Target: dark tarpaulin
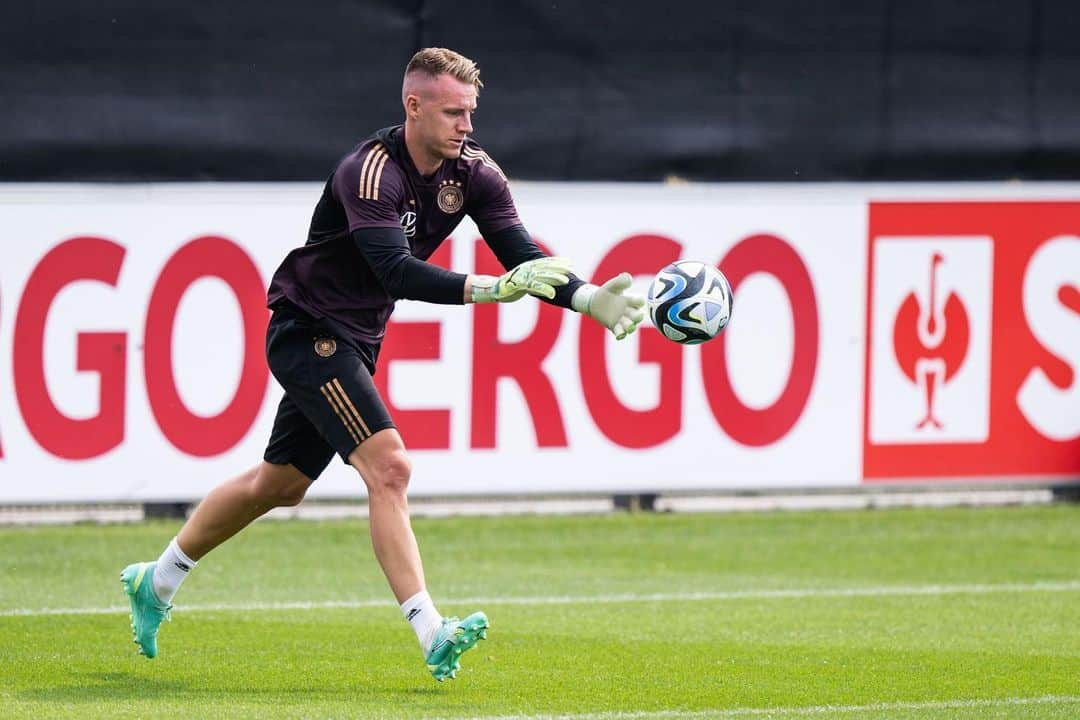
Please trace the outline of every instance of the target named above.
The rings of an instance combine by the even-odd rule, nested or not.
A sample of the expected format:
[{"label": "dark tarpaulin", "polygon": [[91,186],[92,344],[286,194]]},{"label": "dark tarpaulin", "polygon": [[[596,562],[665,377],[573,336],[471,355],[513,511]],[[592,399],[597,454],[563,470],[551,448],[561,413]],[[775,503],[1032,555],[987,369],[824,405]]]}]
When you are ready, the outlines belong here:
[{"label": "dark tarpaulin", "polygon": [[478,60],[486,86],[475,121],[477,138],[514,178],[554,180],[658,180],[672,175],[698,180],[828,180],[1078,178],[1080,164],[1080,13],[1063,0],[961,2],[957,0],[782,0],[640,3],[454,1],[293,3],[279,0],[198,4],[123,1],[39,3],[9,3],[0,12],[0,180],[312,180],[324,178],[337,158],[368,132],[400,120],[400,73],[414,49],[427,45],[450,46]]}]

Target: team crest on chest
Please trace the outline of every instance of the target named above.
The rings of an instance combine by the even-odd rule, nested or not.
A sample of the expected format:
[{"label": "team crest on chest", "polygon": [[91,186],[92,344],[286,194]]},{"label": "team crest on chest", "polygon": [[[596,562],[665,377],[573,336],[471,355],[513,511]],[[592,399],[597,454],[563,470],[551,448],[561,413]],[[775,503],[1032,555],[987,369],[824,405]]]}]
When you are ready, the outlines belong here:
[{"label": "team crest on chest", "polygon": [[445,180],[440,183],[437,195],[437,204],[440,210],[448,214],[454,214],[461,210],[463,203],[463,192],[461,188],[462,183],[457,181]]}]

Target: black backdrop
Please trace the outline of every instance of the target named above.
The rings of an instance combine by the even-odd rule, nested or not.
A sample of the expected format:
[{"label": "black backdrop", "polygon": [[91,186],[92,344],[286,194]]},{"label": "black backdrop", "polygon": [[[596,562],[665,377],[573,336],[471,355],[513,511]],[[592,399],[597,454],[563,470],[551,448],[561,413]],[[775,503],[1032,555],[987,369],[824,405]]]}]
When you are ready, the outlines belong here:
[{"label": "black backdrop", "polygon": [[372,129],[400,121],[400,74],[412,51],[427,44],[452,47],[478,60],[485,83],[474,134],[514,178],[559,180],[658,180],[672,175],[697,180],[821,180],[1077,178],[1080,174],[1080,13],[1068,0],[716,0],[697,2],[566,2],[562,0],[364,2],[272,0],[207,3],[166,0],[60,0],[44,3],[10,2],[0,10],[0,180],[303,180],[324,178],[337,158]]}]

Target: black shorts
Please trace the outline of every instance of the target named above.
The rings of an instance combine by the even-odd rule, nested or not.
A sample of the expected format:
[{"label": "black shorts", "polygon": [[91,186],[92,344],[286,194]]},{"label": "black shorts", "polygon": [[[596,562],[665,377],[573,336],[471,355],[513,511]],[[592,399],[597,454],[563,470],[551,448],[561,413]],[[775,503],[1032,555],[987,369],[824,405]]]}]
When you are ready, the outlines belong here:
[{"label": "black shorts", "polygon": [[335,330],[323,321],[316,321],[291,305],[276,307],[267,329],[266,350],[270,370],[286,392],[277,412],[264,460],[276,464],[291,464],[314,481],[326,467],[335,452],[345,461],[354,449],[375,432],[394,426],[389,414],[372,381],[379,347],[356,341]]}]

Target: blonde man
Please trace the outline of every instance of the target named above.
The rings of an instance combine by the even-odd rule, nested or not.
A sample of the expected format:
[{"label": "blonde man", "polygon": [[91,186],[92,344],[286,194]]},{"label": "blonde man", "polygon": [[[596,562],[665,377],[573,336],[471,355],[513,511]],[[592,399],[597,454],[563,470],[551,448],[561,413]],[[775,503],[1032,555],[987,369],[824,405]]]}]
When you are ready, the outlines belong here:
[{"label": "blonde man", "polygon": [[[427,590],[420,553],[410,524],[406,494],[411,468],[405,445],[372,381],[380,343],[397,298],[444,304],[511,302],[530,295],[586,314],[603,323],[620,339],[635,330],[643,317],[641,296],[625,294],[631,279],[625,272],[599,288],[574,277],[566,260],[543,255],[521,224],[503,172],[470,136],[481,82],[475,62],[449,49],[429,48],[417,51],[406,68],[402,91],[405,123],[377,131],[345,156],[333,171],[314,210],[307,243],[289,253],[271,280],[267,305],[274,311],[267,330],[267,358],[271,371],[285,390],[262,463],[210,491],[156,562],[130,564],[120,575],[131,604],[135,640],[145,657],[157,656],[157,632],[182,581],[205,555],[275,506],[296,506],[336,453],[359,473],[368,491],[371,540],[379,563],[404,616],[415,631],[430,672],[439,681],[456,676],[461,655],[486,636],[488,618],[478,611],[461,620],[440,616]],[[471,217],[507,272],[500,277],[458,274],[425,262],[466,214]]]}]

